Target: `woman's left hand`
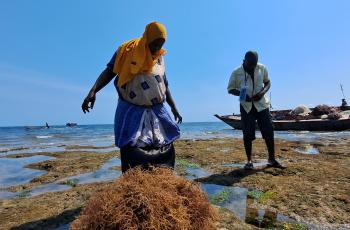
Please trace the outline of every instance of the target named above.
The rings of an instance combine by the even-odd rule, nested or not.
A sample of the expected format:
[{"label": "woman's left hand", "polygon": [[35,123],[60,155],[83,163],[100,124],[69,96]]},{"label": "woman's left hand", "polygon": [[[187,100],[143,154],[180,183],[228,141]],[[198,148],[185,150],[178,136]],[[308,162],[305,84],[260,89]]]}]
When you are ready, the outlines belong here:
[{"label": "woman's left hand", "polygon": [[178,109],[171,109],[172,112],[174,116],[175,121],[179,124],[183,123],[182,122],[182,117],[177,110]]}]

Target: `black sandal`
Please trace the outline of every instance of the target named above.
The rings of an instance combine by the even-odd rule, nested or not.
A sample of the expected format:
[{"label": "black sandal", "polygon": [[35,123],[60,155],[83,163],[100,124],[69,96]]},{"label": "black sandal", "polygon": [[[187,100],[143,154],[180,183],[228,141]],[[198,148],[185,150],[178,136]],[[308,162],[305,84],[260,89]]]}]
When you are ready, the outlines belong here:
[{"label": "black sandal", "polygon": [[254,168],[253,163],[247,163],[244,167],[245,170],[253,170]]},{"label": "black sandal", "polygon": [[282,165],[276,160],[271,160],[273,161],[268,161],[268,162],[267,166],[270,167],[278,168],[283,169],[287,168],[287,167]]}]

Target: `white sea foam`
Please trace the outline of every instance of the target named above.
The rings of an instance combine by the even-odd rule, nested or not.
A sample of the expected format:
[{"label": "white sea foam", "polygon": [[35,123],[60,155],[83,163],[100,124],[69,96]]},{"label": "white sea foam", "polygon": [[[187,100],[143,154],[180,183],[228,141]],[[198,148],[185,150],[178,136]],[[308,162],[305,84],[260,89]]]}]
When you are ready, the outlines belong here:
[{"label": "white sea foam", "polygon": [[52,136],[48,135],[37,135],[39,136],[34,136],[39,139],[43,139],[52,138]]}]

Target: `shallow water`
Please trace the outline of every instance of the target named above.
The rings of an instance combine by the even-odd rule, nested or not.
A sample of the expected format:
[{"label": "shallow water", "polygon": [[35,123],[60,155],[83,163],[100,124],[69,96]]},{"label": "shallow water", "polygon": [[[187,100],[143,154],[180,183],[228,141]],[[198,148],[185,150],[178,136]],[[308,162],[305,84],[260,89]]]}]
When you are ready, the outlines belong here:
[{"label": "shallow water", "polygon": [[45,156],[41,155],[37,155],[33,156],[20,158],[0,158],[0,189],[3,189],[12,186],[28,183],[34,178],[46,173],[46,171],[42,170],[38,170],[26,168],[23,166],[33,163],[35,163],[55,159],[54,157]]},{"label": "shallow water", "polygon": [[[234,186],[225,186],[213,184],[209,184],[201,183],[201,187],[208,195],[210,202],[216,205],[220,206],[229,210],[235,214],[242,222],[246,222],[254,225],[258,227],[263,227],[274,226],[278,224],[285,223],[299,224],[298,222],[280,213],[272,212],[268,210],[260,209],[253,209],[247,204],[253,202],[252,198],[248,198],[248,191],[246,188]],[[211,173],[200,167],[198,168],[194,168],[188,167],[186,170],[187,174],[186,178],[190,180],[202,177],[206,177],[212,175]],[[261,161],[254,163],[254,166],[263,166],[267,164],[267,161],[263,160],[259,160]],[[244,164],[235,164],[229,164],[226,166],[232,166],[243,167]],[[276,217],[271,219],[271,213],[273,213],[272,217]]]},{"label": "shallow water", "polygon": [[34,153],[51,152],[61,152],[65,151],[65,148],[56,146],[51,146],[53,147],[46,146],[48,147],[35,147],[31,148],[17,149],[13,150],[11,149],[7,149],[9,150],[1,153],[0,152],[0,156],[4,156],[13,154],[17,154]]},{"label": "shallow water", "polygon": [[0,191],[0,199],[10,199],[14,198],[17,194],[18,193],[15,193],[7,191]]},{"label": "shallow water", "polygon": [[[250,198],[248,198],[248,189],[240,187],[224,186],[213,184],[202,184],[201,185],[204,191],[208,194],[210,202],[221,207],[225,208],[229,210],[233,213],[243,222],[251,224],[260,228],[273,228],[281,225],[284,223],[296,224],[301,225],[305,225],[304,223],[300,223],[295,220],[277,212],[273,212],[269,210],[252,208],[248,204],[254,201]],[[313,225],[308,225],[309,228]]]},{"label": "shallow water", "polygon": [[320,153],[318,149],[316,149],[318,148],[312,145],[304,145],[306,146],[301,146],[295,149],[298,152],[304,154],[318,154]]},{"label": "shallow water", "polygon": [[100,182],[111,181],[117,178],[122,175],[121,171],[113,170],[99,170],[97,171],[83,174],[67,178],[67,180],[76,180],[78,185],[91,183]]},{"label": "shallow water", "polygon": [[350,138],[350,131],[332,132],[320,132],[300,131],[275,131],[275,138],[283,139],[287,140],[296,141],[310,142],[326,140],[329,141],[338,141],[343,138],[346,139]]},{"label": "shallow water", "polygon": [[59,181],[76,180],[78,185],[84,184],[97,182],[108,181],[114,180],[122,174],[121,171],[114,170],[109,168],[116,166],[121,166],[121,162],[119,158],[113,158],[108,161],[99,169],[93,172],[86,173],[74,176],[61,180]]},{"label": "shallow water", "polygon": [[190,167],[186,169],[187,174],[186,177],[187,179],[192,180],[197,178],[206,177],[211,175],[212,174],[208,172],[202,168],[192,168]]},{"label": "shallow water", "polygon": [[0,191],[0,199],[10,199],[22,197],[30,197],[40,195],[46,193],[52,192],[56,192],[63,191],[71,189],[71,186],[55,183],[50,183],[46,184],[40,185],[28,190],[24,190],[20,192],[16,192]]},{"label": "shallow water", "polygon": [[[4,156],[14,154],[38,153],[47,152],[90,152],[105,153],[119,150],[120,149],[116,147],[96,148],[91,148],[91,146],[81,146],[73,149],[69,148],[66,148],[62,146],[42,146],[40,147],[36,147],[28,148],[24,147],[23,149],[13,148],[9,148],[0,152],[0,156]],[[98,146],[93,146],[96,147],[100,147]]]},{"label": "shallow water", "polygon": [[[258,227],[266,227],[277,226],[286,223],[301,225],[305,225],[304,223],[300,223],[295,220],[277,212],[271,212],[270,210],[260,209],[255,209],[250,207],[249,203],[255,202],[250,198],[248,198],[248,191],[246,188],[234,186],[225,186],[213,184],[209,184],[201,183],[201,187],[208,195],[210,202],[216,205],[220,206],[229,210],[235,214],[241,221],[254,225]],[[212,175],[211,173],[200,167],[188,167],[186,170],[187,174],[186,178],[191,180],[202,177],[206,177]],[[265,160],[260,160],[254,163],[254,166],[265,166],[268,162]],[[231,164],[227,164],[227,166],[243,167],[245,164],[236,163]],[[312,227],[310,224],[308,227]]]},{"label": "shallow water", "polygon": [[213,184],[203,184],[201,185],[203,189],[208,195],[211,201],[211,202],[215,201],[214,205],[215,204],[219,206],[223,207],[233,212],[237,217],[243,221],[245,220],[247,203],[247,198],[248,190],[244,188],[238,187],[224,186]]},{"label": "shallow water", "polygon": [[49,192],[53,192],[60,191],[69,190],[72,186],[85,184],[99,182],[110,181],[115,179],[121,175],[121,171],[110,169],[112,167],[121,165],[120,159],[116,158],[112,158],[104,164],[97,170],[93,172],[86,173],[62,179],[56,182],[42,185],[35,187],[30,191],[29,196],[33,196]]},{"label": "shallow water", "polygon": [[[93,152],[102,153],[106,153],[119,150],[119,148],[115,147],[96,148],[91,148],[91,146],[80,146],[73,149],[71,148],[66,148],[66,151],[69,152]],[[96,147],[98,146],[93,146]]]},{"label": "shallow water", "polygon": [[70,228],[71,223],[67,224],[66,224],[52,230],[69,230]]},{"label": "shallow water", "polygon": [[[225,163],[227,164],[223,164],[222,166],[227,167],[237,167],[242,168],[244,167],[246,163]],[[257,167],[266,166],[268,162],[265,160],[258,160],[257,162],[253,162],[254,167]]]},{"label": "shallow water", "polygon": [[[46,193],[51,192],[55,192],[69,190],[72,186],[91,183],[97,182],[110,181],[115,179],[121,175],[121,171],[111,169],[111,167],[117,166],[121,166],[121,161],[117,158],[112,158],[104,164],[97,170],[93,172],[81,174],[63,179],[52,183],[44,184],[36,186],[31,189],[18,192],[0,191],[0,199],[10,199],[18,197],[22,197],[35,196]],[[39,162],[48,159],[55,159],[51,157],[42,156],[38,155],[38,156],[22,158],[0,158],[0,163],[2,159],[6,159],[23,160],[25,166],[28,162],[30,163]],[[22,184],[27,183],[36,176],[21,181],[22,177],[17,174],[13,174],[9,180],[13,183],[18,180],[18,184]],[[47,171],[37,170],[32,170],[41,172],[37,175],[39,176]],[[23,168],[19,173],[19,174],[23,173]],[[4,170],[1,166],[0,170]],[[9,186],[16,185],[17,184],[12,184]],[[6,188],[4,185],[2,188]]]},{"label": "shallow water", "polygon": [[67,190],[71,189],[71,186],[61,184],[57,183],[48,183],[50,184],[45,184],[37,186],[32,189],[28,192],[28,196],[35,196],[50,192],[66,191]]}]

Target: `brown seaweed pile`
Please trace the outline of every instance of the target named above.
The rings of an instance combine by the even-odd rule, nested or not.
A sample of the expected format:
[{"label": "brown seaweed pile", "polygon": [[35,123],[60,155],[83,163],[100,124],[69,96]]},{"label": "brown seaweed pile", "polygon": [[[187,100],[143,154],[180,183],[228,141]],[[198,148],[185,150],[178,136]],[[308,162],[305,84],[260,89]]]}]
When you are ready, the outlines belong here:
[{"label": "brown seaweed pile", "polygon": [[337,120],[341,118],[341,115],[339,113],[339,109],[335,107],[330,106],[322,104],[315,107],[312,112],[313,115],[316,116],[328,115],[327,118],[331,120]]},{"label": "brown seaweed pile", "polygon": [[72,230],[112,229],[135,230],[148,230],[187,229],[200,230],[213,229],[216,216],[215,210],[210,204],[205,193],[201,189],[199,185],[184,178],[174,175],[173,170],[162,168],[157,168],[147,171],[137,168],[129,171],[110,185],[106,190],[98,193],[89,199],[86,206],[79,217],[75,220],[71,226]]},{"label": "brown seaweed pile", "polygon": [[337,113],[340,111],[335,107],[330,106],[323,104],[317,106],[313,109],[312,114],[315,116],[319,116],[333,114]]},{"label": "brown seaweed pile", "polygon": [[313,108],[311,113],[298,114],[294,111],[296,110],[300,110],[299,106],[294,110],[290,110],[272,111],[271,113],[274,120],[302,120],[317,119],[321,119],[322,114],[323,115],[327,115],[326,118],[332,120],[337,120],[341,118],[342,117],[339,112],[340,112],[338,108],[322,104],[323,105],[319,105],[314,108]]},{"label": "brown seaweed pile", "polygon": [[310,113],[310,114],[301,115],[295,114],[290,113],[293,111],[289,110],[283,110],[281,111],[272,111],[271,113],[274,120],[300,120],[317,119],[321,117],[317,116],[316,116]]}]

